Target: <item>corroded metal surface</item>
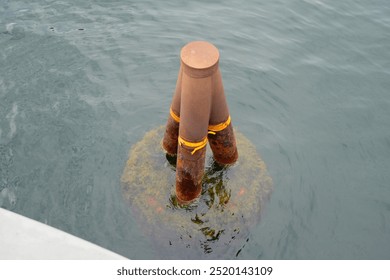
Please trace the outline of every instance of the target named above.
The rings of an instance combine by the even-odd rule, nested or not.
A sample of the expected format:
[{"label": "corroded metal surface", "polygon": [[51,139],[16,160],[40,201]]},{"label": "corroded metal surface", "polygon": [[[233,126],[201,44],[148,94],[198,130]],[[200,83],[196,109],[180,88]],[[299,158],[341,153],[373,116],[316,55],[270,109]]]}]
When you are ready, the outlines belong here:
[{"label": "corroded metal surface", "polygon": [[[203,41],[193,41],[184,46],[181,51],[181,63],[179,73],[162,144],[163,148],[171,155],[177,154],[176,195],[182,203],[189,203],[199,196],[201,187],[200,180],[204,173],[205,158],[204,151],[193,152],[187,148],[192,147],[197,150],[196,144],[200,143],[199,147],[203,147],[203,140],[211,140],[210,146],[214,154],[214,159],[220,164],[233,164],[238,158],[235,138],[224,93],[221,75],[218,67],[219,61],[219,51],[214,45]],[[212,136],[207,137],[211,131]]]},{"label": "corroded metal surface", "polygon": [[176,168],[176,196],[183,204],[196,198],[201,194],[202,186],[202,180],[204,172],[205,165],[206,147],[203,148],[197,151],[193,154],[191,154],[192,150],[189,149],[180,145],[179,144],[178,150]]},{"label": "corroded metal surface", "polygon": [[179,124],[180,123],[176,121],[170,116],[169,115],[167,122],[163,139],[162,145],[166,152],[171,155],[175,155],[177,154],[178,144]]},{"label": "corroded metal surface", "polygon": [[208,137],[209,143],[213,153],[214,158],[218,163],[223,164],[232,164],[237,161],[238,157],[238,153],[234,134],[232,124],[229,124],[229,126],[215,134],[209,134]]}]

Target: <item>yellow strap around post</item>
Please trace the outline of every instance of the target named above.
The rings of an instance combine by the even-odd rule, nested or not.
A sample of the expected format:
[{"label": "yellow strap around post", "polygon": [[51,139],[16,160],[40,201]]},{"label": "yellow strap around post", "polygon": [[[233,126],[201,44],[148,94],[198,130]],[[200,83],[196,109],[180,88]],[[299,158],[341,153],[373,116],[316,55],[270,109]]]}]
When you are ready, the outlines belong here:
[{"label": "yellow strap around post", "polygon": [[208,126],[209,134],[217,134],[215,133],[223,130],[227,127],[228,127],[231,122],[231,119],[230,114],[225,122],[218,124],[214,125],[210,125]]},{"label": "yellow strap around post", "polygon": [[175,114],[172,109],[171,107],[170,110],[170,114],[173,119],[178,123],[180,123],[180,117]]},{"label": "yellow strap around post", "polygon": [[181,146],[184,145],[190,148],[193,148],[193,151],[191,153],[192,155],[197,151],[201,149],[207,145],[207,137],[205,137],[202,141],[198,142],[190,142],[185,140],[181,137],[179,135],[178,140],[178,141]]}]

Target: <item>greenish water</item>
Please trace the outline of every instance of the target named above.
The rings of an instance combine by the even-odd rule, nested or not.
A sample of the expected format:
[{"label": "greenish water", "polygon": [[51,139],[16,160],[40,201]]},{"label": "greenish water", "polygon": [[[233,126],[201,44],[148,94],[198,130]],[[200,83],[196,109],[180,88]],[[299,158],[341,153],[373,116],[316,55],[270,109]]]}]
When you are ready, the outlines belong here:
[{"label": "greenish water", "polygon": [[[181,47],[191,40],[208,40],[220,49],[222,76],[234,126],[255,144],[274,182],[274,190],[258,225],[252,229],[247,244],[236,258],[253,259],[390,259],[390,2],[385,0],[363,1],[247,1],[240,3],[233,1],[195,2],[171,1],[167,2],[145,1],[8,1],[0,0],[0,206],[40,221],[95,243],[130,258],[156,258],[157,254],[150,239],[142,231],[121,193],[120,178],[131,146],[143,138],[146,132],[165,123],[176,81]],[[237,256],[228,254],[222,258],[231,259]]]}]

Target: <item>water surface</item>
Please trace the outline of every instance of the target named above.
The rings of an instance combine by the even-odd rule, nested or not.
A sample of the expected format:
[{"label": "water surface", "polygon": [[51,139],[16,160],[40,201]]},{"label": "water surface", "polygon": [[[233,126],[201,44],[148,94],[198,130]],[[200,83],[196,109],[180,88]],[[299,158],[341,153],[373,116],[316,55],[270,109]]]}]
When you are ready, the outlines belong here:
[{"label": "water surface", "polygon": [[[234,1],[197,2],[113,1],[2,1],[0,5],[0,206],[40,221],[95,243],[130,258],[156,258],[156,253],[148,237],[143,235],[121,193],[120,179],[130,147],[152,129],[165,123],[176,81],[181,47],[191,40],[207,40],[218,46],[221,56],[220,66],[234,126],[253,142],[268,167],[275,189],[258,226],[252,230],[248,243],[237,258],[254,259],[390,259],[390,94],[390,2],[384,0],[364,1],[248,1],[239,4]],[[225,259],[236,258],[226,254]]]}]

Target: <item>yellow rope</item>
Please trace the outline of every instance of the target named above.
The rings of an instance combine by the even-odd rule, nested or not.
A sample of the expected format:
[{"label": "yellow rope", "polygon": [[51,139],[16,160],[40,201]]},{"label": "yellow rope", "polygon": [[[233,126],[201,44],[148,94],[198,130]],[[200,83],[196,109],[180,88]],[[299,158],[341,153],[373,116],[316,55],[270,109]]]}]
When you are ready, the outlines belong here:
[{"label": "yellow rope", "polygon": [[180,122],[180,117],[175,114],[172,109],[171,107],[170,110],[170,114],[173,119],[178,123]]},{"label": "yellow rope", "polygon": [[207,137],[205,137],[202,141],[198,142],[190,142],[185,140],[181,137],[179,135],[178,140],[178,141],[181,146],[184,145],[190,148],[193,148],[193,151],[191,153],[192,155],[197,151],[201,149],[207,145]]},{"label": "yellow rope", "polygon": [[[206,136],[202,141],[198,142],[190,142],[185,140],[181,137],[179,135],[178,140],[178,141],[181,146],[184,145],[190,148],[193,148],[193,151],[191,153],[192,155],[197,151],[201,149],[206,146],[208,141]],[[208,134],[214,134],[215,136],[216,132],[218,132],[223,130],[227,127],[228,127],[231,122],[231,119],[230,114],[225,122],[219,124],[213,125],[209,125],[208,128]],[[170,114],[173,119],[177,122],[180,123],[180,117],[175,114],[172,109],[171,107],[170,110]]]},{"label": "yellow rope", "polygon": [[215,133],[223,130],[227,127],[228,127],[231,122],[231,119],[230,114],[225,122],[218,124],[214,125],[210,125],[208,126],[209,134],[217,134]]}]

